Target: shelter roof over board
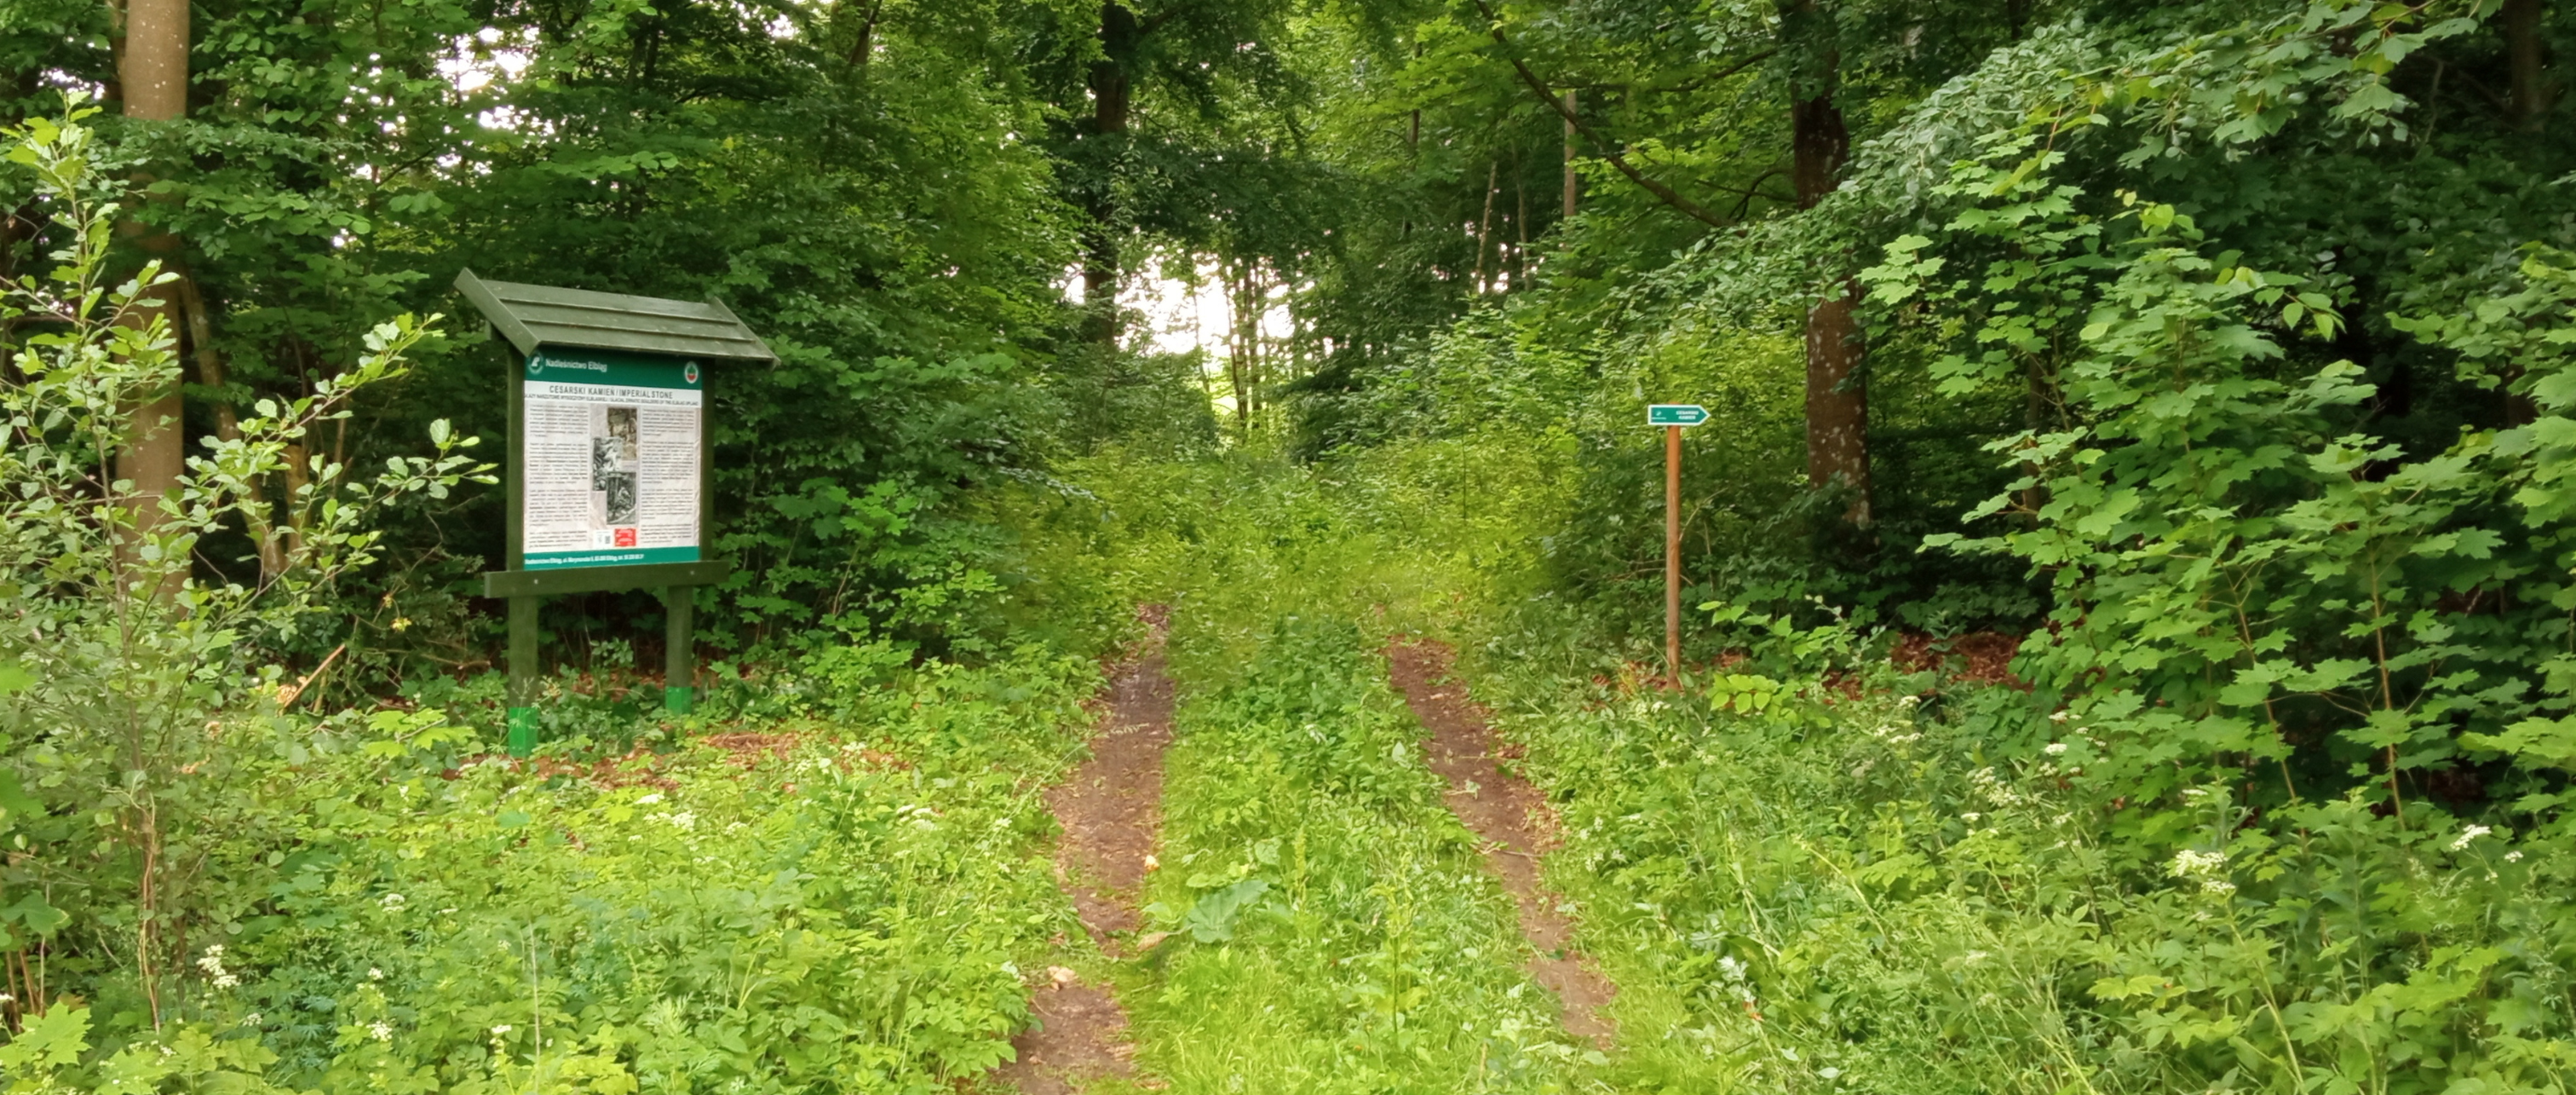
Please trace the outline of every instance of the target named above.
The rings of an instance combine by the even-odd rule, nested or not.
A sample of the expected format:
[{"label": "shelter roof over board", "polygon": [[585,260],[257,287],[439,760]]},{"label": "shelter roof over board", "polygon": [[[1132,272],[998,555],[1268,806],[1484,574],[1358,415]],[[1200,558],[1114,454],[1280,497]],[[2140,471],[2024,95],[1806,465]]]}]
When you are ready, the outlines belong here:
[{"label": "shelter roof over board", "polygon": [[777,355],[720,301],[693,302],[481,279],[469,269],[461,272],[454,285],[521,354],[534,354],[540,346],[580,347],[717,359],[774,363]]}]

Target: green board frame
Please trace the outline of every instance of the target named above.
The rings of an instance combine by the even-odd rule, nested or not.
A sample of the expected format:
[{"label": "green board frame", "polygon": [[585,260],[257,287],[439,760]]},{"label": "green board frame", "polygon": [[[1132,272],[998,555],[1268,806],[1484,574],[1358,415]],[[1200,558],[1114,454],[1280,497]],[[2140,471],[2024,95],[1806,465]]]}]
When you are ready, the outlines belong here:
[{"label": "green board frame", "polygon": [[548,348],[579,352],[566,357],[641,367],[721,361],[775,363],[775,354],[719,302],[698,303],[483,280],[466,269],[455,282],[508,348],[506,394],[509,446],[504,463],[505,569],[484,574],[484,596],[508,601],[508,751],[527,757],[538,743],[540,718],[536,705],[539,644],[538,612],[543,596],[640,589],[659,589],[666,611],[665,709],[683,715],[694,706],[694,588],[723,581],[730,568],[706,555],[713,531],[711,408],[700,403],[698,544],[691,559],[596,565],[529,565],[524,532],[525,389],[532,359],[545,362]]}]

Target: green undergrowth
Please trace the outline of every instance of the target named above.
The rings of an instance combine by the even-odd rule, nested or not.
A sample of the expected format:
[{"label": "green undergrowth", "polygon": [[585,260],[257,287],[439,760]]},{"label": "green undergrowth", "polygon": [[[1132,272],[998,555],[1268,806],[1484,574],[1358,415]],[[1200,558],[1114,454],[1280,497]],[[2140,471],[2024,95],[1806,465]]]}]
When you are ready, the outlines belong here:
[{"label": "green undergrowth", "polygon": [[1168,760],[1162,861],[1147,912],[1155,928],[1174,933],[1123,986],[1144,1045],[1140,1061],[1179,1092],[1539,1092],[1572,1090],[1586,1063],[1602,1059],[1559,1028],[1556,1002],[1521,972],[1525,954],[1505,896],[1476,857],[1473,840],[1440,800],[1438,778],[1425,767],[1420,727],[1390,688],[1378,638],[1345,621],[1292,615],[1263,631],[1240,673],[1211,687],[1186,674],[1177,740]]},{"label": "green undergrowth", "polygon": [[1550,860],[1548,876],[1584,909],[1581,940],[1621,989],[1613,1013],[1623,1033],[1617,1086],[1638,1091],[2088,1091],[2089,1059],[2109,1042],[2101,1022],[2064,1009],[2089,983],[2072,960],[2090,935],[2087,889],[2105,883],[2101,856],[2039,766],[2002,764],[1880,675],[1870,692],[1826,705],[1786,696],[1754,714],[1710,709],[1706,698],[1596,684],[1576,648],[1489,650],[1476,667],[1477,692],[1507,711],[1499,731],[1530,747],[1526,769],[1558,805],[1566,843]]},{"label": "green undergrowth", "polygon": [[[1549,629],[1496,630],[1468,667],[1477,694],[1505,712],[1500,730],[1528,747],[1527,771],[1558,803],[1567,838],[1548,875],[1585,910],[1581,939],[1620,986],[1618,1084],[1623,1090],[1894,1093],[2264,1091],[2479,1093],[2564,1090],[2572,1066],[2565,853],[2551,841],[2517,841],[2417,804],[2411,826],[2353,798],[2304,802],[2274,820],[2252,815],[2221,785],[2184,789],[2166,809],[2101,794],[2089,774],[2116,744],[2078,719],[2030,719],[2021,692],[1866,667],[1831,689],[1784,669],[1744,671],[1689,694],[1632,691],[1615,683],[1579,631]],[[1791,633],[1820,647],[1848,639]]]},{"label": "green undergrowth", "polygon": [[[58,1008],[1,1051],[17,1090],[315,1090],[331,1092],[950,1092],[1002,1060],[1029,1013],[1020,969],[1050,953],[1046,940],[1075,923],[1052,878],[1045,849],[1053,827],[1038,793],[1074,756],[1098,674],[1091,662],[1032,651],[979,670],[942,665],[853,679],[850,656],[817,655],[775,680],[757,720],[696,726],[665,754],[543,749],[533,765],[461,750],[472,734],[431,712],[390,718],[260,771],[239,793],[266,804],[258,827],[221,846],[219,875],[258,880],[191,950],[201,973],[155,1036],[123,997]],[[121,1051],[90,1067],[36,1056],[83,1033]]]},{"label": "green undergrowth", "polygon": [[[2270,803],[2241,781],[2142,786],[2133,776],[2175,743],[2027,691],[1891,667],[1888,635],[1807,606],[1797,622],[1733,604],[1694,614],[1690,649],[1733,653],[1675,693],[1645,686],[1657,629],[1607,603],[1560,599],[1533,519],[1568,496],[1546,447],[1472,437],[1389,448],[1301,469],[1246,453],[1180,470],[1103,460],[1085,469],[1088,523],[1151,548],[1084,564],[1157,577],[1176,605],[1171,660],[1188,700],[1171,772],[1167,867],[1156,894],[1178,946],[1128,986],[1152,1063],[1184,1090],[1333,1090],[1475,1090],[1475,1082],[1647,1092],[1982,1093],[2347,1092],[2383,1095],[2563,1092],[2576,1062],[2576,924],[2565,913],[2574,861],[2557,827],[2521,831],[2421,796],[2392,811],[2365,791]],[[1403,727],[1373,649],[1397,631],[1441,636],[1462,650],[1462,671],[1557,812],[1565,835],[1546,875],[1574,903],[1580,944],[1617,983],[1618,1046],[1599,1067],[1531,1051],[1518,1071],[1461,1063],[1510,1014],[1559,1040],[1545,1012],[1492,1011],[1517,966],[1485,945],[1518,946],[1426,782],[1410,801],[1396,792],[1419,758],[1398,755],[1365,712]],[[1412,1010],[1379,1015],[1381,956],[1399,923],[1438,978]],[[1159,511],[1137,500],[1182,479],[1193,493]],[[1022,526],[1040,543],[1072,506]],[[1328,913],[1318,892],[1373,897]],[[1424,898],[1450,885],[1457,905]]]},{"label": "green undergrowth", "polygon": [[1113,451],[1068,465],[1057,484],[1020,486],[994,497],[992,517],[1016,533],[1022,578],[1014,610],[1098,635],[1123,624],[1138,603],[1169,602],[1174,608],[1171,654],[1177,672],[1213,686],[1251,667],[1266,627],[1288,615],[1356,622],[1374,634],[1457,631],[1466,613],[1532,593],[1542,514],[1564,507],[1571,488],[1561,475],[1557,438],[1526,444],[1435,442],[1388,450],[1366,465],[1302,467],[1270,453],[1242,449],[1195,461],[1163,462]]}]

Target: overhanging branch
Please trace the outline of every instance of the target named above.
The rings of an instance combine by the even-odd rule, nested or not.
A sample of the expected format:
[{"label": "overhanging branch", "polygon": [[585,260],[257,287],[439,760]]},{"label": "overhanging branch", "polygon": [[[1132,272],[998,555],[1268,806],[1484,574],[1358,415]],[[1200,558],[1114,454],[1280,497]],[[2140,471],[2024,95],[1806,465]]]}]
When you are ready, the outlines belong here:
[{"label": "overhanging branch", "polygon": [[1583,122],[1575,111],[1568,109],[1546,82],[1540,79],[1514,51],[1489,0],[1475,0],[1477,7],[1487,20],[1490,34],[1525,86],[1552,109],[1599,151],[1603,158],[1634,183],[1677,210],[1713,227],[1730,227],[1731,223],[1663,184],[1646,176],[1627,160],[1615,146]]}]

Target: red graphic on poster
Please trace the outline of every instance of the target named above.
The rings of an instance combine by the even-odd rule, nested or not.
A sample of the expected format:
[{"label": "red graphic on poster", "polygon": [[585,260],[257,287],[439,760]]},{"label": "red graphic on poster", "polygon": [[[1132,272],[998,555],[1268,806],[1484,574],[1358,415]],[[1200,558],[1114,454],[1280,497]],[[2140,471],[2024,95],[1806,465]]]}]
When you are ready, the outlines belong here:
[{"label": "red graphic on poster", "polygon": [[637,543],[637,528],[618,528],[614,532],[614,546],[622,548],[636,547]]}]

